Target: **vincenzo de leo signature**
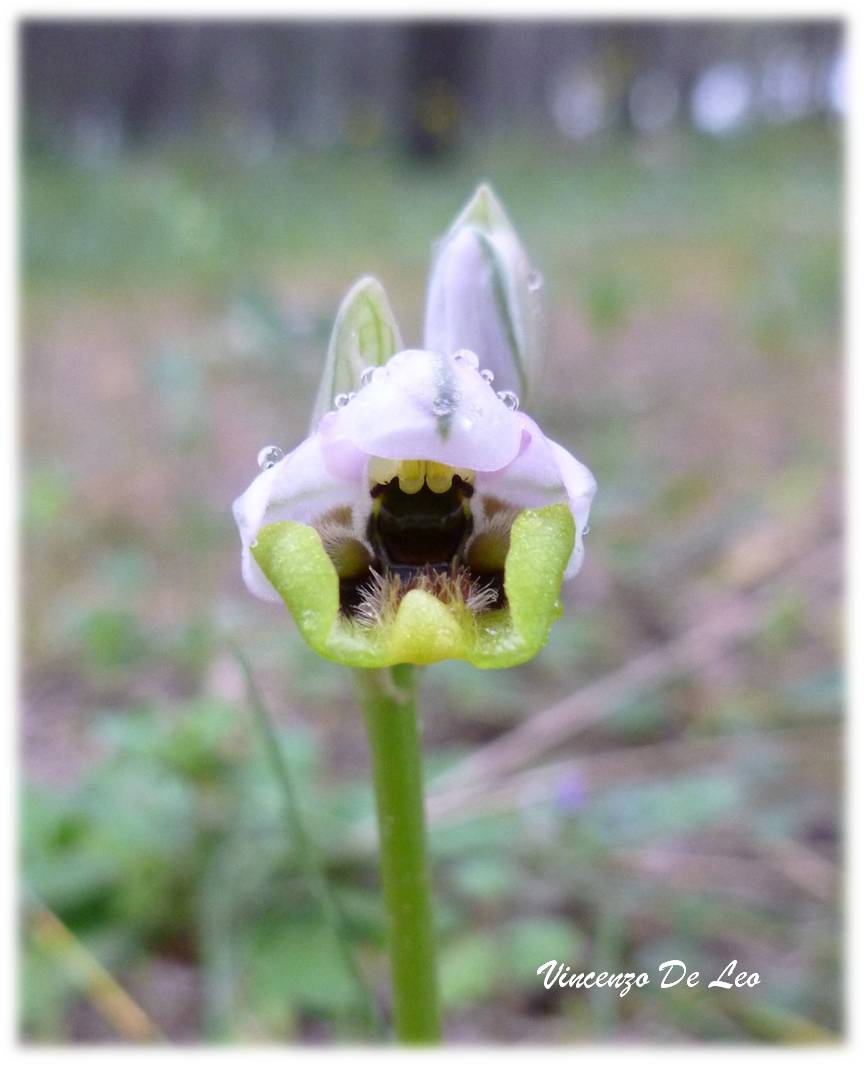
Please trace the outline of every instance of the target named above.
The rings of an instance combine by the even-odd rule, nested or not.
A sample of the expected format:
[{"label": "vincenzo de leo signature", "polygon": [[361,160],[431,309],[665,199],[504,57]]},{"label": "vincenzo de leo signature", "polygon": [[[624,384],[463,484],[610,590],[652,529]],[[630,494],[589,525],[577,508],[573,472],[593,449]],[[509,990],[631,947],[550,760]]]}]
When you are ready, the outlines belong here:
[{"label": "vincenzo de leo signature", "polygon": [[[582,989],[605,988],[618,991],[619,997],[624,997],[632,987],[643,988],[655,982],[647,972],[612,973],[605,971],[573,972],[569,965],[551,959],[538,967],[537,976],[542,975],[544,987],[549,990],[557,987]],[[681,985],[692,988],[702,985],[703,975],[697,970],[689,971],[684,962],[678,959],[669,959],[658,965],[659,989],[668,989]],[[720,989],[727,990],[757,987],[761,982],[760,973],[739,970],[737,959],[729,962],[722,971],[707,984],[708,989]]]}]

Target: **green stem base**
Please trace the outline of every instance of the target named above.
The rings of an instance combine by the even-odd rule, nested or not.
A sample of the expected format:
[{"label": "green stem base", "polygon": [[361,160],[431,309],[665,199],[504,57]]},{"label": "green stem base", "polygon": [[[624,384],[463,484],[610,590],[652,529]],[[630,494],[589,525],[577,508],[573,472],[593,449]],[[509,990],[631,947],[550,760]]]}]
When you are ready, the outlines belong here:
[{"label": "green stem base", "polygon": [[417,729],[414,667],[398,666],[388,670],[356,670],[357,683],[367,723],[379,826],[381,879],[389,918],[389,938],[392,973],[394,1026],[399,1043],[427,1045],[440,1042],[441,1030],[438,1001],[435,941],[426,855],[421,748]]}]

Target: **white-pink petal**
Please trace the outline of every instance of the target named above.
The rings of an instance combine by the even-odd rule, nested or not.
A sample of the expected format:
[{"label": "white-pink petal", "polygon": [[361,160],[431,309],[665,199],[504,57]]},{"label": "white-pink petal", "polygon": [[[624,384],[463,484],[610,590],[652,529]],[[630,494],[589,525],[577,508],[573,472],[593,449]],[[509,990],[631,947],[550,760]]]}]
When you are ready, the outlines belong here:
[{"label": "white-pink petal", "polygon": [[[495,264],[480,242],[489,240],[473,227],[467,226],[445,239],[434,263],[428,289],[424,330],[424,347],[450,354],[467,347],[478,355],[482,366],[493,371],[499,388],[519,390],[521,386],[518,366],[519,352],[514,351],[513,325],[506,302],[496,290]],[[513,262],[518,262],[527,276],[528,265],[521,266],[524,255],[508,233],[500,231],[495,240],[504,247]]]},{"label": "white-pink petal", "polygon": [[[314,433],[274,466],[259,475],[233,505],[233,512],[241,535],[242,551],[242,573],[248,588],[258,597],[270,601],[279,601],[279,595],[262,573],[249,549],[263,526],[281,521],[290,520],[310,525],[333,507],[350,505],[358,530],[364,528],[370,505],[369,495],[365,485],[365,456],[349,455],[344,445],[337,457],[342,464],[334,467],[333,456],[325,456],[320,435]],[[359,476],[339,476],[355,469],[361,471]]]},{"label": "white-pink petal", "polygon": [[596,480],[588,468],[557,443],[548,441],[555,456],[566,490],[569,504],[576,526],[576,542],[564,576],[565,581],[576,575],[581,567],[584,555],[582,539],[587,529],[591,504],[597,488]]},{"label": "white-pink petal", "polygon": [[534,421],[524,414],[518,414],[524,431],[523,446],[516,458],[504,469],[476,477],[475,489],[479,499],[488,494],[521,509],[545,506],[558,502],[567,502],[576,525],[576,541],[565,574],[565,579],[575,576],[581,566],[584,553],[582,539],[588,520],[591,503],[596,490],[596,481],[588,469],[561,446],[547,438]]},{"label": "white-pink petal", "polygon": [[517,416],[502,403],[489,383],[479,374],[469,360],[421,350],[408,350],[397,355],[345,406],[320,428],[329,441],[344,439],[366,454],[390,459],[429,460],[479,471],[492,471],[508,465],[519,452],[523,430]]}]

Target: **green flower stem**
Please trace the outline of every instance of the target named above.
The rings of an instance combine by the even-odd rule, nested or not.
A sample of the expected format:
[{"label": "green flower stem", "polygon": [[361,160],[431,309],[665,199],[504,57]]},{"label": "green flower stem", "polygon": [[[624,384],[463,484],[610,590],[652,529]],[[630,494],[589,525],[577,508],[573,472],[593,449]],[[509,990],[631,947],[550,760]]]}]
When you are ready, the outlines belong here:
[{"label": "green flower stem", "polygon": [[390,669],[355,671],[369,736],[379,829],[381,878],[389,919],[389,939],[392,974],[394,1023],[398,1042],[406,1044],[435,1044],[441,1039],[438,997],[435,941],[426,853],[421,753],[416,718],[415,672],[413,666],[397,666]]}]

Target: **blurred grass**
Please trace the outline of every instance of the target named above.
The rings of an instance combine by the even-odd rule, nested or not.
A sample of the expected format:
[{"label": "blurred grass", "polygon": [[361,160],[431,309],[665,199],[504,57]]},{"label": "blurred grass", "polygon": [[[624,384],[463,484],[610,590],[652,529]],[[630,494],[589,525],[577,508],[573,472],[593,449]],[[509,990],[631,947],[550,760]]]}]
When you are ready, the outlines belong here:
[{"label": "blurred grass", "polygon": [[[230,502],[252,478],[261,445],[291,446],[302,437],[334,310],[358,273],[375,272],[386,285],[408,344],[418,341],[429,248],[479,179],[492,180],[547,280],[549,377],[530,411],[593,469],[600,483],[583,574],[567,593],[568,609],[538,660],[514,672],[481,674],[455,662],[428,671],[424,717],[430,775],[586,682],[681,633],[731,592],[745,596],[767,571],[816,550],[839,530],[840,142],[835,128],[803,124],[717,142],[686,135],[573,150],[511,138],[426,170],[383,151],[277,155],[252,163],[199,146],[143,151],[91,165],[41,153],[24,159],[22,237],[24,652],[22,871],[40,898],[173,1041],[196,1041],[208,1033],[227,1040],[333,1040],[353,992],[282,827],[278,788],[252,736],[244,683],[223,637],[240,640],[280,724],[280,740],[364,973],[381,987],[384,930],[372,853],[356,841],[372,810],[361,725],[343,673],[314,658],[280,611],[250,600],[240,581]],[[836,598],[781,580],[758,635],[702,671],[650,692],[638,691],[561,755],[637,752],[643,771],[597,784],[574,776],[548,796],[489,813],[432,829],[450,1038],[463,1041],[800,1041],[842,1029],[838,907],[840,644]],[[709,996],[633,991],[623,999],[541,991],[535,970],[554,951],[575,969],[608,965],[632,970],[676,956],[709,973],[735,957],[764,976],[758,994],[725,1007]],[[23,937],[21,1022],[28,1041],[87,1041],[118,1037],[36,939]],[[667,740],[730,739],[710,765],[697,758],[671,772],[658,753]]]},{"label": "blurred grass", "polygon": [[[347,275],[383,264],[425,267],[430,243],[465,198],[463,191],[484,178],[492,179],[529,245],[542,249],[550,278],[548,254],[574,253],[573,245],[609,260],[623,239],[634,254],[649,252],[656,238],[743,240],[742,255],[753,251],[753,225],[811,237],[831,230],[837,223],[839,164],[835,131],[820,124],[753,134],[730,142],[684,135],[643,145],[613,140],[601,151],[562,148],[525,139],[490,143],[444,167],[420,167],[385,149],[363,152],[342,149],[296,154],[286,149],[246,166],[233,155],[187,144],[158,154],[119,155],[107,163],[74,165],[47,155],[31,156],[26,165],[24,259],[28,282],[72,286],[182,283],[207,286],[240,278],[247,281],[290,258],[292,269],[344,263]],[[587,289],[599,322],[611,318],[631,287],[617,269],[613,275],[598,270]],[[828,255],[809,279],[819,294],[835,294],[836,262]],[[790,265],[771,255],[778,276]]]}]

